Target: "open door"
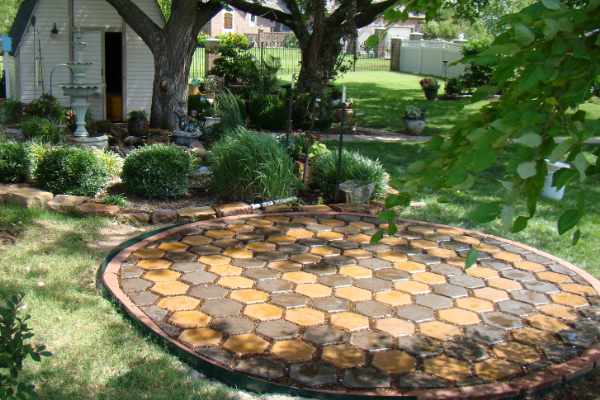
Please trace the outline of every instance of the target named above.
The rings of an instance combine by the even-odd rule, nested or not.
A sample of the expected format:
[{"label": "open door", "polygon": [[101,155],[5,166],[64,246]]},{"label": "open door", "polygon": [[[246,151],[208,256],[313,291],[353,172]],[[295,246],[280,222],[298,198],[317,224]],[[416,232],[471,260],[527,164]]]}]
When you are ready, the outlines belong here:
[{"label": "open door", "polygon": [[122,49],[123,37],[122,32],[105,32],[105,56],[104,65],[106,89],[106,109],[107,119],[113,121],[123,121],[122,103],[123,93],[123,64]]},{"label": "open door", "polygon": [[[83,61],[93,63],[86,73],[86,77],[84,83],[91,84],[96,84],[104,81],[103,73],[102,52],[103,45],[102,41],[103,37],[103,32],[99,31],[85,31],[83,39],[87,44],[83,52]],[[94,120],[98,120],[105,119],[105,88],[100,88],[97,93],[89,97],[88,100]]]}]

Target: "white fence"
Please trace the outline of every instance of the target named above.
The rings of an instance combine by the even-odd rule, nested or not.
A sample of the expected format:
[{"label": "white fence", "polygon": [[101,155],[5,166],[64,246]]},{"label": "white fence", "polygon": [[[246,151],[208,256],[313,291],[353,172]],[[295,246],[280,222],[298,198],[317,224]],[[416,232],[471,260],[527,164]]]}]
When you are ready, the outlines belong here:
[{"label": "white fence", "polygon": [[448,66],[445,72],[444,61],[448,61],[448,65],[456,61],[460,60],[463,56],[460,51],[463,45],[441,41],[411,40],[402,40],[401,44],[400,59],[400,71],[452,77],[456,77],[462,74],[464,70],[464,66],[461,63],[454,66]]}]

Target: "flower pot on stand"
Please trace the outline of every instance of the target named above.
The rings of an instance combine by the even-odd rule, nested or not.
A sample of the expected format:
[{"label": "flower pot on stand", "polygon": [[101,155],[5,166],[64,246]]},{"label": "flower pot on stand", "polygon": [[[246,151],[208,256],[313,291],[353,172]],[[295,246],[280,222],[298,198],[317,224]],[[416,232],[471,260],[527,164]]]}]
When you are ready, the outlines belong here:
[{"label": "flower pot on stand", "polygon": [[404,129],[407,134],[415,136],[420,135],[423,130],[425,125],[425,120],[404,119]]},{"label": "flower pot on stand", "polygon": [[128,132],[130,136],[140,137],[143,136],[147,136],[149,132],[149,125],[147,119],[134,119],[136,120],[128,119]]},{"label": "flower pot on stand", "polygon": [[437,97],[438,92],[438,88],[434,88],[432,89],[423,89],[425,96],[428,101],[432,101],[436,99]]},{"label": "flower pot on stand", "polygon": [[[354,111],[353,109],[345,109],[344,112],[344,121],[347,122],[351,121],[353,117]],[[342,109],[336,109],[335,112],[335,116],[336,122],[341,122],[342,113]]]}]

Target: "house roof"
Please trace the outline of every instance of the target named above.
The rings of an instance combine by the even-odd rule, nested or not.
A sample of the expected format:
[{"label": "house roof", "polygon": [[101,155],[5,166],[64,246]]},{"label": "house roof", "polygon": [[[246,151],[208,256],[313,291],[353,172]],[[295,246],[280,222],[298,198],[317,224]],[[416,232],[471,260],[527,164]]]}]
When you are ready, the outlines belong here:
[{"label": "house roof", "polygon": [[12,25],[8,35],[12,38],[12,50],[11,55],[15,55],[19,47],[21,41],[30,21],[38,1],[39,0],[23,0],[20,5]]}]

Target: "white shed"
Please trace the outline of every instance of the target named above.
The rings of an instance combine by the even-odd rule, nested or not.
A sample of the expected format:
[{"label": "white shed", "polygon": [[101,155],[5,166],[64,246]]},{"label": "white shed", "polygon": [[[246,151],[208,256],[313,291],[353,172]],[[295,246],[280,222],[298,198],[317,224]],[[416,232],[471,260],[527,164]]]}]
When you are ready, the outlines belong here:
[{"label": "white shed", "polygon": [[[50,92],[50,73],[57,65],[73,60],[74,55],[71,43],[74,39],[73,32],[78,26],[84,31],[83,40],[87,45],[83,53],[83,61],[93,63],[86,75],[85,83],[103,82],[107,86],[88,99],[95,120],[104,119],[118,120],[125,119],[128,112],[134,110],[146,110],[149,114],[151,107],[154,67],[153,55],[141,38],[127,25],[112,6],[104,0],[23,0],[9,34],[13,40],[11,53],[4,52],[7,96],[23,102],[29,102],[44,93]],[[71,101],[56,84],[72,82],[69,70],[65,67],[56,69],[52,77],[52,92],[63,106],[69,106]],[[132,0],[158,25],[164,28],[165,22],[156,0]]]}]

